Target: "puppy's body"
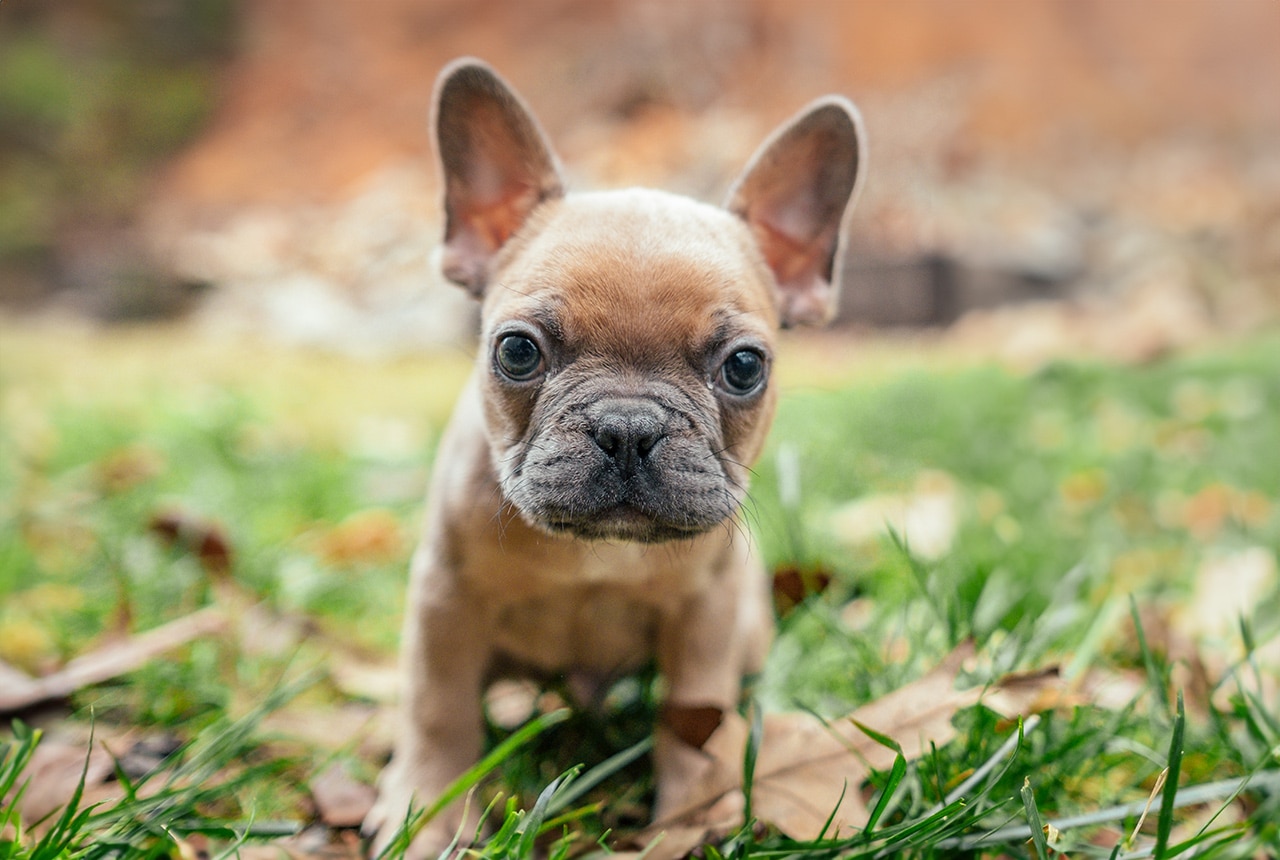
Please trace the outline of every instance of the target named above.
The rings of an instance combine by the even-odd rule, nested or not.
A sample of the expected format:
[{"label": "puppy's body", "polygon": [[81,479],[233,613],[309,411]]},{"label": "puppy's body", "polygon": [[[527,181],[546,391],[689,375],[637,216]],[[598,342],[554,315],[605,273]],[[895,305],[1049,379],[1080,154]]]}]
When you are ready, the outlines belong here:
[{"label": "puppy's body", "polygon": [[[445,274],[483,298],[481,344],[476,367],[438,451],[424,538],[413,561],[402,657],[405,673],[402,734],[367,825],[385,841],[410,804],[430,804],[481,752],[483,686],[494,670],[511,666],[613,677],[655,658],[666,683],[667,711],[735,707],[743,674],[760,669],[772,632],[763,567],[737,514],[773,412],[775,393],[767,378],[778,323],[808,321],[828,313],[842,217],[858,176],[859,126],[845,103],[819,104],[775,136],[737,186],[727,210],[648,189],[565,195],[551,151],[523,104],[485,66],[464,62],[443,73],[437,97],[437,132],[446,185]],[[696,739],[660,724],[655,751],[659,814],[677,808],[705,762]],[[419,856],[446,843],[462,820],[456,807],[435,819],[413,847]]]}]

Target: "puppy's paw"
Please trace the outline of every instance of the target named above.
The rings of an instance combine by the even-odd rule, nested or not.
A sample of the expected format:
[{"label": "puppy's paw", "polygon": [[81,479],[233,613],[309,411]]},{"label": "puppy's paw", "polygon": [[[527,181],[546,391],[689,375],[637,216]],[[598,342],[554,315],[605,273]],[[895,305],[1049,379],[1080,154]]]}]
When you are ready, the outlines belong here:
[{"label": "puppy's paw", "polygon": [[454,846],[459,850],[470,846],[477,829],[476,817],[467,815],[467,807],[461,803],[452,804],[425,823],[417,825],[422,808],[417,792],[398,786],[386,785],[381,790],[377,801],[366,817],[361,827],[361,833],[368,845],[367,856],[372,858],[401,856],[399,850],[408,838],[409,831],[414,827],[419,827],[403,856],[408,860],[425,860],[455,856]]}]

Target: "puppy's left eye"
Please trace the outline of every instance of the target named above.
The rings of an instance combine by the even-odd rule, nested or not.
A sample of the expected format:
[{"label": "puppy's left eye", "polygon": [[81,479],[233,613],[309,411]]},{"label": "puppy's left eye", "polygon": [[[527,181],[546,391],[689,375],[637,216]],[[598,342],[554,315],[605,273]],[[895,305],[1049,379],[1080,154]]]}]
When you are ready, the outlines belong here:
[{"label": "puppy's left eye", "polygon": [[720,375],[723,385],[731,394],[745,395],[753,392],[762,384],[765,373],[765,360],[760,353],[752,349],[742,349],[731,354],[721,366]]},{"label": "puppy's left eye", "polygon": [[507,335],[498,342],[496,353],[496,360],[499,368],[503,374],[513,381],[526,381],[534,377],[542,367],[542,355],[536,343],[531,339],[522,335]]}]

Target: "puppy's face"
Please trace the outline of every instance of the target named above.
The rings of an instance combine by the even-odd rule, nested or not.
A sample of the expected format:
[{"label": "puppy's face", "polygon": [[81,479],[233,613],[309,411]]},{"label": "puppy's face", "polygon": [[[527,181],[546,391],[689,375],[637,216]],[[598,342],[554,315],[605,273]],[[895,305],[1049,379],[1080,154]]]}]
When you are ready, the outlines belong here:
[{"label": "puppy's face", "polygon": [[758,455],[774,405],[774,391],[769,378],[777,319],[769,274],[744,223],[723,210],[659,192],[634,190],[577,195],[547,204],[496,271],[486,294],[483,331],[486,416],[494,464],[505,496],[533,525],[582,537],[653,541],[688,537],[718,525],[734,514],[746,491],[747,466]]},{"label": "puppy's face", "polygon": [[776,398],[770,380],[774,333],[779,324],[819,320],[830,313],[842,218],[859,174],[860,126],[848,103],[831,101],[814,106],[767,142],[721,208],[656,191],[634,190],[566,195],[551,150],[522,102],[486,67],[468,61],[445,73],[437,97],[437,137],[445,181],[446,239],[443,264],[446,275],[484,298],[480,365],[488,440],[502,493],[528,522],[547,531],[585,538],[650,542],[693,537],[731,519],[746,493],[748,466],[760,452]]}]

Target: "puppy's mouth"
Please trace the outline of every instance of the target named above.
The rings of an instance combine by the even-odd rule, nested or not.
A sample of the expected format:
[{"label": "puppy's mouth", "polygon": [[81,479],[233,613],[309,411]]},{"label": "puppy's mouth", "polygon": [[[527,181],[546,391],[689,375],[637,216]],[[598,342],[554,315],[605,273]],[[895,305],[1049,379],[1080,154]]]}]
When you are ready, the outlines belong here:
[{"label": "puppy's mouth", "polygon": [[584,517],[544,519],[538,522],[550,532],[588,540],[621,540],[645,543],[656,543],[691,539],[708,531],[720,523],[691,525],[678,524],[661,521],[629,504],[622,504]]}]

